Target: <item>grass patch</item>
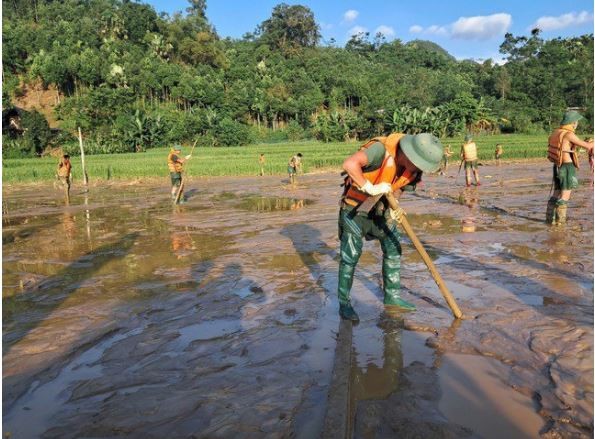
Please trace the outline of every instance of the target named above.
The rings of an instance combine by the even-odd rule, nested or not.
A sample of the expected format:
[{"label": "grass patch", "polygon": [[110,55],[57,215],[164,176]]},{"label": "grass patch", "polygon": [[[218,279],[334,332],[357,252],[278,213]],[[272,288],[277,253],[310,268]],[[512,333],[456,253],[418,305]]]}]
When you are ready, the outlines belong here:
[{"label": "grass patch", "polygon": [[[269,175],[285,175],[289,158],[298,151],[304,155],[303,160],[304,171],[309,172],[319,169],[339,168],[346,157],[356,151],[363,142],[355,143],[337,143],[301,142],[278,144],[263,144],[240,147],[213,148],[196,146],[192,159],[187,164],[186,168],[191,176],[257,176],[260,169],[258,160],[259,154],[264,153],[266,158],[265,173]],[[167,160],[168,148],[155,148],[143,153],[92,155],[86,156],[87,172],[91,180],[128,179],[139,177],[168,177]],[[493,160],[496,143],[502,143],[504,150],[503,160],[543,157],[545,162],[547,135],[513,135],[478,136],[475,140],[478,146],[479,160]],[[13,159],[3,159],[3,182],[7,183],[47,181],[55,178],[57,158],[43,158]],[[450,144],[454,154],[451,158],[451,162],[458,160],[458,155],[463,137],[443,139],[443,145]],[[72,157],[73,167],[73,177],[78,180],[82,179],[80,161],[79,157]],[[188,154],[191,148],[185,147],[182,154]]]}]

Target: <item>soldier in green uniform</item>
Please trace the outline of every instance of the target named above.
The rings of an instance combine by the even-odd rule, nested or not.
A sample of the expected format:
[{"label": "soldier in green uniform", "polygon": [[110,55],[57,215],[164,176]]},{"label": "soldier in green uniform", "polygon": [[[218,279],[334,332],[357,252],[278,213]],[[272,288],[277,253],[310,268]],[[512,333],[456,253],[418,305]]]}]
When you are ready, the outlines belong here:
[{"label": "soldier in green uniform", "polygon": [[392,191],[397,199],[404,191],[413,190],[420,181],[423,172],[434,172],[439,168],[443,155],[443,147],[438,139],[430,134],[407,135],[399,133],[394,133],[386,137],[378,137],[371,140],[358,151],[344,161],[343,168],[347,174],[339,216],[340,260],[338,285],[339,311],[342,318],[356,322],[360,319],[351,304],[350,295],[355,268],[362,252],[363,240],[379,239],[383,254],[382,273],[385,305],[399,307],[406,310],[415,310],[415,306],[400,297],[400,265],[401,247],[396,223],[400,222],[403,212],[400,208],[396,211],[390,210],[383,196]]},{"label": "soldier in green uniform", "polygon": [[572,190],[578,188],[578,180],[576,176],[576,171],[579,167],[577,147],[581,147],[587,150],[592,157],[594,145],[593,141],[587,142],[580,139],[575,133],[579,121],[584,118],[577,111],[569,110],[564,115],[559,127],[553,131],[548,140],[548,160],[553,163],[553,174],[554,192],[548,201],[546,212],[546,222],[550,224],[566,224],[567,212],[567,206]]},{"label": "soldier in green uniform", "polygon": [[301,153],[297,153],[297,154],[293,156],[288,163],[288,167],[287,169],[289,177],[290,182],[293,186],[296,182],[296,174],[302,170],[302,164],[301,160],[303,156]]},{"label": "soldier in green uniform", "polygon": [[[187,160],[192,156],[188,155],[183,158],[180,157],[181,151],[181,145],[176,145],[171,148],[167,158],[168,168],[170,173],[171,185],[171,195],[172,201],[176,200],[181,186],[182,180],[183,167],[186,160]],[[182,194],[180,194],[179,200],[180,204],[186,202]]]}]

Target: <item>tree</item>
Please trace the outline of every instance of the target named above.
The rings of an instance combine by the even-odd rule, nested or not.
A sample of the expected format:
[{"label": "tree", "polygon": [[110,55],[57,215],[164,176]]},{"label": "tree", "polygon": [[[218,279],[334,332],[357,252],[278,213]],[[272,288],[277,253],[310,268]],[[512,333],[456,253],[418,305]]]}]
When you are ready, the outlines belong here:
[{"label": "tree", "polygon": [[301,48],[310,47],[315,47],[321,38],[320,29],[314,18],[313,12],[307,7],[299,5],[290,6],[284,3],[282,3],[274,7],[271,17],[263,22],[257,29],[256,33],[261,36],[261,41],[275,49],[279,49],[286,54],[290,54]]}]

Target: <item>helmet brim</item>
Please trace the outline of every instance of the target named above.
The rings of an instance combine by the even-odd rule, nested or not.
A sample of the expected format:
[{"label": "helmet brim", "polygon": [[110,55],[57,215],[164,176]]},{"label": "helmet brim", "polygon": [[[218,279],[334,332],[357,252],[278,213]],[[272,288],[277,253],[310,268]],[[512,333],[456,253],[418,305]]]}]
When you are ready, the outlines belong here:
[{"label": "helmet brim", "polygon": [[580,121],[581,120],[585,118],[579,113],[577,112],[572,112],[572,113],[564,115],[564,116],[560,124],[565,125]]},{"label": "helmet brim", "polygon": [[399,141],[399,146],[407,158],[419,169],[424,172],[432,173],[436,171],[441,167],[439,162],[434,166],[425,159],[419,155],[416,151],[414,147],[415,136],[411,135],[406,135]]}]

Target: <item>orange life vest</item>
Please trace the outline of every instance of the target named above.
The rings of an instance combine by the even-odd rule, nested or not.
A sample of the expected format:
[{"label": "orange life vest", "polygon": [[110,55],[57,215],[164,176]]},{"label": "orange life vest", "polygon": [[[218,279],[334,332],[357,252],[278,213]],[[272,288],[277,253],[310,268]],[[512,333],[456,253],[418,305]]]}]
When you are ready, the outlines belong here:
[{"label": "orange life vest", "polygon": [[570,150],[563,150],[562,147],[564,138],[570,133],[574,131],[571,126],[563,126],[553,131],[548,140],[548,153],[547,157],[550,162],[554,163],[558,167],[562,165],[563,155],[564,152],[570,153],[573,164],[579,169],[578,157],[572,145]]},{"label": "orange life vest", "polygon": [[170,152],[167,159],[169,171],[173,173],[173,172],[177,173],[182,172],[183,167],[182,163],[178,161],[178,157],[176,153],[172,151],[173,152]]},{"label": "orange life vest", "polygon": [[[396,156],[400,139],[406,134],[398,133],[394,133],[386,137],[377,137],[372,139],[361,147],[360,150],[366,149],[378,142],[382,143],[385,147],[387,152],[381,165],[378,169],[362,173],[364,177],[373,184],[377,184],[383,182],[391,184],[393,191],[402,188],[416,179],[418,173],[407,170],[401,175],[397,175],[397,167]],[[362,204],[369,196],[369,195],[361,191],[348,175],[345,180],[345,189],[343,201],[348,204],[356,207]]]},{"label": "orange life vest", "polygon": [[70,175],[71,169],[72,166],[70,161],[69,160],[65,160],[65,161],[61,160],[58,166],[58,170],[57,172],[59,177],[67,177]]},{"label": "orange life vest", "polygon": [[471,142],[463,145],[463,150],[464,160],[467,161],[473,161],[477,160],[477,148],[475,142]]}]

